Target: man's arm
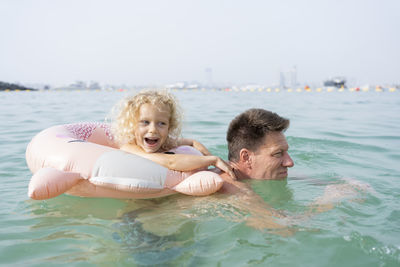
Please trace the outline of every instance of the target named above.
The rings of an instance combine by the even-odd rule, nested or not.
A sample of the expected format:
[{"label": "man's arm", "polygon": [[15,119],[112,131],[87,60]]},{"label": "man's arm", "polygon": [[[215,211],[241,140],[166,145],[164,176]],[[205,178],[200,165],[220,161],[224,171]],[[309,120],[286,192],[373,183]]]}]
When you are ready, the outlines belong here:
[{"label": "man's arm", "polygon": [[360,197],[362,193],[375,193],[374,189],[367,183],[362,182],[354,179],[347,178],[343,178],[344,183],[333,184],[329,184],[325,187],[323,195],[317,198],[310,204],[309,209],[307,213],[309,216],[324,212],[334,208],[338,204],[345,200],[354,201],[356,200],[363,201]]},{"label": "man's arm", "polygon": [[[334,203],[338,200],[344,198],[343,190],[348,193],[349,199],[354,199],[360,192],[370,187],[357,184],[349,185],[351,182],[332,187],[327,187],[323,196],[312,203],[311,207],[318,207],[322,209],[312,211],[299,214],[286,214],[269,206],[260,196],[255,193],[245,184],[239,181],[232,183],[224,183],[224,186],[220,189],[219,193],[204,197],[183,196],[175,199],[176,203],[175,205],[170,202],[162,202],[156,205],[165,205],[162,209],[169,209],[168,213],[161,213],[156,209],[148,209],[137,218],[143,223],[143,227],[148,231],[158,234],[163,234],[164,228],[160,227],[159,220],[154,220],[154,216],[161,216],[164,214],[163,223],[169,222],[169,225],[179,225],[185,218],[190,219],[196,216],[198,210],[214,210],[224,209],[224,211],[216,213],[228,221],[233,221],[239,223],[244,221],[250,227],[260,230],[266,230],[274,234],[285,236],[293,235],[298,229],[293,226],[311,219],[314,215],[327,210],[326,207],[334,207]],[[331,193],[337,189],[340,191],[339,198],[337,194]],[[152,212],[156,213],[152,215],[145,214]],[[227,174],[221,174],[222,177]],[[350,185],[353,189],[348,188]]]},{"label": "man's arm", "polygon": [[[229,183],[225,182],[222,188],[218,192],[226,195],[226,201],[239,210],[249,214],[244,219],[247,225],[260,230],[265,229],[273,230],[277,234],[286,236],[293,234],[293,231],[284,223],[280,220],[287,218],[285,214],[276,210],[270,206],[257,194],[247,185],[245,183],[238,181],[234,181]],[[227,174],[221,174],[222,177]]]},{"label": "man's arm", "polygon": [[245,218],[247,225],[257,229],[275,229],[275,233],[283,235],[291,235],[295,230],[291,225],[309,220],[314,216],[320,213],[328,211],[334,208],[336,204],[346,200],[351,201],[362,201],[361,194],[368,192],[375,192],[370,185],[353,179],[343,179],[345,183],[327,185],[324,190],[324,194],[316,199],[308,206],[308,210],[301,214],[285,214],[276,210],[270,206],[257,194],[253,191],[245,184],[238,181],[230,183],[225,183],[219,192],[225,194],[235,196],[230,203],[241,210],[249,213],[249,217]]}]

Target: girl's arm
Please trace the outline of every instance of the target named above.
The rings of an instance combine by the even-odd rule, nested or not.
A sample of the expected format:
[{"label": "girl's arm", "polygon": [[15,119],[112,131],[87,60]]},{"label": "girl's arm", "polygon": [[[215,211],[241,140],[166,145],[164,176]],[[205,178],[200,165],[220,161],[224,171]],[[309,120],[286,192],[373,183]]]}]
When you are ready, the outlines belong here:
[{"label": "girl's arm", "polygon": [[229,174],[232,180],[236,180],[236,178],[231,167],[224,161],[220,158],[216,156],[211,155],[207,156],[201,156],[182,154],[175,154],[153,153],[148,153],[144,152],[141,148],[133,144],[128,144],[121,146],[121,150],[131,153],[136,154],[159,164],[169,169],[179,171],[192,171],[198,169],[205,168],[209,166],[214,166]]},{"label": "girl's arm", "polygon": [[203,155],[207,156],[211,156],[212,155],[204,145],[199,142],[195,140],[191,139],[190,139],[183,138],[178,140],[178,146],[185,145],[191,146],[200,151]]}]

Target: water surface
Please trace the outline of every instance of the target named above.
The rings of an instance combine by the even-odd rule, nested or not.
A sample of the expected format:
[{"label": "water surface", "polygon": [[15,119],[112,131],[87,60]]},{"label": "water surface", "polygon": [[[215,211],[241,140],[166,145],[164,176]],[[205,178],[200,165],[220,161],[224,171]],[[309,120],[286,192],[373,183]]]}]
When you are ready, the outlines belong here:
[{"label": "water surface", "polygon": [[[41,130],[54,125],[82,121],[103,121],[114,103],[129,92],[4,92],[0,93],[0,194],[2,198],[0,209],[0,263],[8,265],[51,266],[55,264],[70,266],[103,265],[116,265],[212,266],[399,266],[400,262],[400,165],[400,95],[396,92],[325,92],[321,93],[213,92],[175,92],[185,111],[184,136],[200,140],[211,152],[226,159],[227,155],[225,133],[231,119],[248,108],[257,107],[268,109],[291,119],[291,126],[286,133],[295,165],[290,171],[288,181],[248,181],[255,191],[273,210],[277,210],[288,216],[286,233],[267,228],[257,229],[246,224],[247,213],[231,203],[235,200],[218,195],[205,198],[196,198],[178,195],[152,200],[126,200],[83,198],[64,195],[45,201],[37,201],[27,198],[27,188],[31,174],[25,163],[25,149],[31,138]],[[323,194],[327,184],[343,184],[343,178],[349,178],[370,185],[373,190],[358,192],[357,196],[335,204],[334,208],[304,219],[310,204]]]}]

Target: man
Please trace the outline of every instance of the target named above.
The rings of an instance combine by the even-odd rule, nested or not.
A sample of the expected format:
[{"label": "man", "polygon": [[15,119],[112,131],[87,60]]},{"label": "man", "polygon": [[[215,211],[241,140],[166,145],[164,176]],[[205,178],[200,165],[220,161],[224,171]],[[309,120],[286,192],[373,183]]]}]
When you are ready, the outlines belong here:
[{"label": "man", "polygon": [[[288,174],[288,168],[294,167],[294,163],[287,151],[289,147],[284,133],[289,126],[289,120],[284,118],[273,112],[262,109],[249,109],[233,119],[230,124],[227,133],[228,151],[229,149],[228,158],[236,176],[239,179],[269,179],[277,180],[286,179]],[[232,192],[232,186],[226,183],[220,192]],[[243,187],[238,183],[232,183],[238,187]]]},{"label": "man", "polygon": [[[189,207],[199,206],[203,209],[216,209],[221,206],[233,207],[237,210],[245,213],[247,215],[235,219],[235,221],[245,220],[248,225],[257,229],[274,229],[276,234],[289,235],[295,231],[290,227],[291,221],[304,220],[316,214],[333,208],[333,204],[346,197],[356,196],[358,191],[365,191],[364,186],[356,183],[350,183],[327,186],[323,195],[310,204],[309,211],[294,219],[270,207],[259,195],[255,193],[245,184],[239,181],[245,179],[283,180],[287,178],[289,168],[293,167],[294,163],[288,153],[288,145],[284,132],[289,126],[289,120],[282,117],[275,113],[262,109],[250,109],[236,116],[231,122],[227,131],[228,153],[229,164],[233,169],[238,181],[225,182],[219,192],[223,194],[206,197],[184,197],[176,199],[177,202],[172,211],[178,213],[171,217],[169,212],[168,217],[161,220],[154,220],[154,216],[144,213],[138,218],[144,223],[144,227],[151,232],[160,228],[158,222],[179,217],[181,210],[185,210]],[[162,208],[168,208],[172,204],[167,202],[168,206]],[[229,176],[226,172],[220,176]],[[184,212],[183,218],[188,215]],[[224,216],[222,212],[219,216]]]},{"label": "man", "polygon": [[[249,109],[232,120],[227,131],[228,153],[229,164],[232,168],[238,180],[238,181],[225,182],[219,191],[220,195],[213,195],[201,198],[185,197],[181,201],[177,200],[177,206],[192,207],[199,205],[208,209],[216,209],[215,205],[232,206],[248,215],[240,219],[245,219],[247,224],[255,228],[262,229],[266,228],[279,230],[281,234],[288,234],[287,225],[280,223],[278,219],[286,217],[271,207],[257,194],[252,191],[249,186],[239,181],[243,179],[286,179],[288,172],[288,168],[293,167],[294,164],[288,153],[288,144],[285,137],[284,132],[289,126],[289,120],[281,117],[277,114],[263,109]],[[152,225],[152,220],[145,220],[146,214],[142,214],[139,218],[144,224],[145,229],[153,231],[159,227]],[[226,176],[225,181],[229,181],[229,173],[220,173],[221,176]],[[180,208],[174,207],[174,210],[179,213]],[[179,215],[171,216],[175,218]]]},{"label": "man", "polygon": [[[227,132],[228,152],[228,158],[238,180],[243,179],[258,179],[279,180],[286,179],[288,174],[288,168],[294,167],[294,163],[287,151],[289,147],[284,134],[289,126],[290,121],[273,112],[262,109],[250,109],[236,116],[231,122]],[[311,203],[310,208],[315,212],[320,212],[328,210],[332,208],[334,203],[346,198],[351,198],[363,191],[372,191],[369,185],[352,179],[344,179],[345,184],[332,184],[325,187],[324,194]],[[246,200],[252,207],[247,210],[251,212],[256,211],[260,216],[260,213],[254,208],[258,207],[267,210],[272,211],[256,194],[247,188],[241,182],[234,182],[230,184],[225,183],[220,192],[225,193],[236,194],[240,193],[238,189],[247,195]],[[257,223],[261,222],[257,219]]]}]

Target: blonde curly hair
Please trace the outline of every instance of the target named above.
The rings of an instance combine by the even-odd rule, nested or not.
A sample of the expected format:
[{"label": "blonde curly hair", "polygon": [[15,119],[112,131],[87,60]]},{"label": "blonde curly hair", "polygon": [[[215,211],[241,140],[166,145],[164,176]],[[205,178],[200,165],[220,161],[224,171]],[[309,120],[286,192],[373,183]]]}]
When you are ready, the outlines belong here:
[{"label": "blonde curly hair", "polygon": [[162,150],[168,150],[177,146],[177,141],[181,136],[181,130],[182,114],[181,109],[176,99],[172,94],[165,90],[158,91],[154,90],[144,90],[133,96],[129,96],[122,99],[112,110],[112,119],[111,130],[117,143],[120,145],[131,143],[135,143],[135,130],[138,124],[138,119],[140,108],[143,104],[151,104],[155,106],[166,105],[170,110],[169,126],[168,131],[168,136],[165,142],[161,147]]}]

